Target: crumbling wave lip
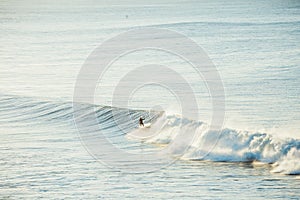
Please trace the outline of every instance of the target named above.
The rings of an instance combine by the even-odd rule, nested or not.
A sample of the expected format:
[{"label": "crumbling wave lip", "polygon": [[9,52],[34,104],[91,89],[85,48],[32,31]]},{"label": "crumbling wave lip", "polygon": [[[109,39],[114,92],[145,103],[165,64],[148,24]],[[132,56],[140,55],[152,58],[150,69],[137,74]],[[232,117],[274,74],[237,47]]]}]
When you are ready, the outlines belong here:
[{"label": "crumbling wave lip", "polygon": [[[250,164],[255,167],[264,166],[271,167],[271,172],[289,175],[300,175],[300,141],[291,138],[283,139],[278,138],[266,133],[254,132],[224,128],[219,136],[213,135],[216,133],[207,129],[207,124],[186,119],[181,119],[174,115],[170,116],[164,115],[157,119],[158,123],[162,123],[158,134],[155,134],[151,137],[143,138],[143,142],[154,144],[161,144],[168,145],[174,143],[177,134],[183,132],[187,134],[191,131],[195,131],[197,138],[186,148],[182,148],[182,144],[178,143],[178,149],[173,145],[171,153],[175,156],[182,155],[181,160],[199,161],[206,161],[230,163],[239,163]],[[131,134],[136,135],[141,135],[145,133],[138,130],[134,130]],[[207,145],[213,144],[216,143],[212,149],[206,149]],[[148,131],[155,131],[152,127]],[[153,127],[155,127],[155,123],[153,123]],[[184,150],[184,152],[179,151]]]}]

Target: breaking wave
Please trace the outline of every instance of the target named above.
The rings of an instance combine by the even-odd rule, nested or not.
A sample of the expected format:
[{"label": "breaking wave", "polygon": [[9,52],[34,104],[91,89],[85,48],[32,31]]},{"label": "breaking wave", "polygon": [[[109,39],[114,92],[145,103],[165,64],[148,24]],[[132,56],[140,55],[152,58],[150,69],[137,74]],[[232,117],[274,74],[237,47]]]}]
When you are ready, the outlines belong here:
[{"label": "breaking wave", "polygon": [[[83,126],[100,128],[109,137],[124,137],[130,140],[152,144],[163,147],[170,146],[169,151],[172,156],[180,155],[180,159],[193,160],[207,160],[219,162],[250,162],[254,164],[271,164],[271,172],[293,175],[300,175],[300,141],[292,138],[281,139],[270,134],[257,132],[250,132],[243,130],[237,130],[226,128],[218,132],[210,130],[208,125],[203,122],[183,118],[177,115],[168,115],[164,112],[156,111],[136,110],[106,106],[100,106],[81,103],[83,104],[76,103],[80,109],[74,111],[72,102],[60,101],[48,101],[38,100],[34,98],[2,95],[0,97],[0,125],[2,126],[26,124],[28,127],[32,124],[52,124],[61,125],[74,123],[74,112],[80,112],[79,118]],[[146,123],[151,123],[151,127],[147,128],[138,128],[137,119],[141,116],[146,117]],[[193,135],[194,137],[191,143],[185,143],[184,137],[178,140],[177,135]],[[92,114],[96,116],[98,124],[92,124],[88,119]]]},{"label": "breaking wave", "polygon": [[173,116],[162,115],[156,123],[161,123],[163,120],[163,125],[159,127],[159,134],[152,134],[156,128],[155,124],[149,129],[136,130],[130,133],[129,134],[129,138],[138,138],[137,136],[141,137],[142,133],[148,137],[143,141],[150,143],[164,145],[168,145],[175,138],[177,134],[183,131],[188,135],[191,131],[195,132],[195,137],[192,143],[185,149],[181,148],[180,144],[176,147],[172,146],[171,150],[174,155],[181,154],[183,159],[192,160],[207,160],[221,162],[250,162],[255,165],[262,164],[272,164],[272,172],[286,174],[295,175],[300,174],[300,141],[292,138],[280,139],[269,134],[265,133],[243,131],[225,128],[219,132],[209,130],[208,125],[204,123],[186,119],[183,119],[178,116],[172,115]]}]

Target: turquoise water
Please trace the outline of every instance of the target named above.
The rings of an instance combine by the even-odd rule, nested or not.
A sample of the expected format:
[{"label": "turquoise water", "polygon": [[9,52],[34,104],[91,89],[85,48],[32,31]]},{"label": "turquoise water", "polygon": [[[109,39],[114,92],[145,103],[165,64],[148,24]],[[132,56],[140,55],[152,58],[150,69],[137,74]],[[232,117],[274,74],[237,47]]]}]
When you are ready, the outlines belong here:
[{"label": "turquoise water", "polygon": [[[296,1],[230,1],[208,1],[142,2],[128,1],[123,3],[82,1],[69,2],[33,1],[17,2],[1,1],[0,6],[0,43],[2,47],[0,57],[0,128],[1,138],[0,193],[3,198],[97,198],[178,198],[228,199],[238,195],[240,199],[283,198],[299,198],[299,176],[291,176],[288,174],[299,174],[300,168],[300,131],[300,103],[299,99],[300,71],[300,3]],[[100,157],[94,155],[81,139],[74,122],[72,102],[76,80],[79,71],[90,53],[105,40],[131,29],[144,27],[161,28],[178,32],[193,40],[202,47],[215,65],[224,84],[226,110],[222,134],[217,147],[204,159],[200,156],[206,150],[201,148],[201,141],[195,141],[179,160],[173,153],[166,159],[170,164],[152,173],[134,174],[120,172],[103,164]],[[98,119],[114,145],[129,152],[156,152],[172,141],[172,134],[179,132],[196,132],[205,136],[205,141],[209,141],[210,135],[200,130],[205,124],[209,124],[211,116],[211,100],[204,81],[196,75],[189,65],[178,58],[165,52],[146,50],[132,53],[114,62],[98,84],[95,93],[95,104],[102,106],[96,108]],[[142,134],[136,125],[129,126],[125,133],[121,133],[109,119],[110,107],[101,107],[112,105],[112,93],[122,76],[139,66],[148,64],[163,64],[175,70],[187,80],[193,89],[199,107],[197,119],[180,119],[180,106],[171,92],[156,85],[147,85],[133,94],[129,102],[129,107],[134,117],[147,116],[147,109],[158,108],[167,112],[161,120],[167,124],[159,135],[144,141],[133,139],[125,135]],[[95,134],[95,124],[91,124],[82,117],[83,124],[87,131]],[[176,120],[183,120],[185,124],[181,127],[176,124]],[[112,160],[119,158],[112,152]]]}]

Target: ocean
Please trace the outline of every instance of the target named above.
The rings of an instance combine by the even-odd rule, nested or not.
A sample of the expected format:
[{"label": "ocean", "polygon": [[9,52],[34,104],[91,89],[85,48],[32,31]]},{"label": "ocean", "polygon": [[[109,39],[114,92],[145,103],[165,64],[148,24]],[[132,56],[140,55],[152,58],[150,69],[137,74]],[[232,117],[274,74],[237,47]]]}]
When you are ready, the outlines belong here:
[{"label": "ocean", "polygon": [[[0,12],[0,192],[1,199],[84,199],[89,198],[120,199],[233,199],[299,199],[300,181],[300,23],[300,2],[291,0],[251,1],[180,1],[39,1],[29,0],[25,1],[0,1]],[[145,118],[145,127],[139,127],[139,117]]]}]

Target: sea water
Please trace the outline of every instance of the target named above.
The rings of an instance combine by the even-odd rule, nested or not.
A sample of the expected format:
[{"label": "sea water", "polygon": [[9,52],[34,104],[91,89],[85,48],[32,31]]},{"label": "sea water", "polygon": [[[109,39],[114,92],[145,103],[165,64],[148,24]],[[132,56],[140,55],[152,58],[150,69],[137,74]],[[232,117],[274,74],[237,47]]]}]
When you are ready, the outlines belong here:
[{"label": "sea water", "polygon": [[[299,199],[300,147],[300,104],[299,99],[300,69],[300,5],[298,1],[273,1],[164,1],[130,1],[122,2],[66,1],[58,2],[46,1],[0,2],[0,42],[1,46],[0,63],[0,133],[1,165],[0,194],[3,199],[30,198],[140,198],[175,198],[228,199],[236,196],[240,199],[284,198]],[[206,53],[215,65],[224,86],[225,96],[225,120],[216,145],[213,149],[206,150],[206,145],[215,140],[213,132],[206,130],[212,115],[211,99],[205,83],[186,62],[165,52],[149,50],[133,52],[115,61],[96,85],[94,105],[82,103],[78,112],[74,111],[73,97],[77,76],[90,53],[105,41],[127,31],[142,28],[157,28],[175,31],[196,42]],[[180,114],[180,104],[172,92],[158,85],[147,85],[133,93],[126,108],[113,107],[113,92],[122,77],[140,65],[159,64],[170,67],[189,81],[199,106],[197,119],[184,118]],[[101,158],[119,159],[115,152],[105,151],[105,155],[97,154],[85,143],[84,136],[79,133],[77,119],[89,136],[98,139],[99,128],[114,146],[130,153],[143,153],[143,160],[147,153],[159,152],[169,145],[168,157],[164,157],[169,165],[162,166],[150,163],[157,170],[138,174],[124,161],[125,171],[109,166]],[[180,144],[172,142],[177,133],[195,134],[197,138],[187,145],[188,149],[182,150]],[[151,128],[143,129],[126,121],[128,114],[136,120],[145,115],[147,123],[151,122]],[[95,111],[98,124],[88,120]],[[162,125],[159,129],[155,129],[158,123]],[[104,150],[103,146],[99,146],[99,151]],[[180,91],[182,85],[176,85]]]}]

